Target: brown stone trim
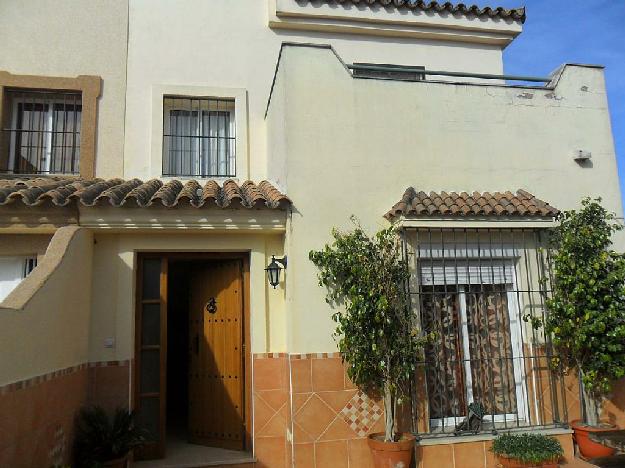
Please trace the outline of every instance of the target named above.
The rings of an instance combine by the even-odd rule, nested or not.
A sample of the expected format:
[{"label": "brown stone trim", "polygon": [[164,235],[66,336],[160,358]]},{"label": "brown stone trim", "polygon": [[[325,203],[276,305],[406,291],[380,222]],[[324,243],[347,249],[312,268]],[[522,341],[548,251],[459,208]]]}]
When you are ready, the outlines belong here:
[{"label": "brown stone trim", "polygon": [[0,387],[0,395],[3,395],[35,386],[41,383],[56,379],[56,378],[73,374],[85,369],[95,367],[125,366],[129,364],[129,360],[123,360],[119,361],[109,361],[84,363],[56,370],[51,372],[26,379],[1,386]]},{"label": "brown stone trim", "polygon": [[85,178],[95,178],[95,151],[97,116],[97,101],[101,93],[101,80],[100,76],[80,75],[74,78],[27,75],[17,75],[4,71],[0,71],[0,122],[4,122],[6,118],[3,111],[4,97],[4,88],[40,89],[66,91],[81,91],[82,109],[80,163],[80,177]]}]

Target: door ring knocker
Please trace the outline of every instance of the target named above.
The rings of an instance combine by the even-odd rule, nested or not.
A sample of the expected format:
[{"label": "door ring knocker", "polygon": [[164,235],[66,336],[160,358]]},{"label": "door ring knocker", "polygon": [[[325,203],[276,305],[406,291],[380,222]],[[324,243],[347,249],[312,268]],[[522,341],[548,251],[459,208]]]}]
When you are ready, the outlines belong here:
[{"label": "door ring knocker", "polygon": [[206,304],[205,309],[208,313],[215,314],[217,310],[217,305],[215,297],[211,297]]}]

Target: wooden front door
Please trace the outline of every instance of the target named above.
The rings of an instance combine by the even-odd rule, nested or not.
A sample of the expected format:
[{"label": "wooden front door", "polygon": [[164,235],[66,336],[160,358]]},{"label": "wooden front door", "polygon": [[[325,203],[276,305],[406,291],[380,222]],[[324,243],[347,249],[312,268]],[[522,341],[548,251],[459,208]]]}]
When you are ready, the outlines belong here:
[{"label": "wooden front door", "polygon": [[245,440],[243,322],[242,260],[235,259],[194,264],[191,269],[189,312],[189,441],[198,444],[240,450],[244,449]]}]

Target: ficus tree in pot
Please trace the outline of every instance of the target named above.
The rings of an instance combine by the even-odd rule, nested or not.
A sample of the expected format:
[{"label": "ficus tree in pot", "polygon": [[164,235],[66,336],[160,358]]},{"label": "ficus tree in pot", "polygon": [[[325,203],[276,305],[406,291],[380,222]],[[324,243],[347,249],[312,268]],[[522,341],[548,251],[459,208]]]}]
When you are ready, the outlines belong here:
[{"label": "ficus tree in pot", "polygon": [[584,198],[581,209],[562,212],[558,218],[558,225],[551,231],[553,276],[552,293],[547,302],[548,313],[545,325],[546,331],[552,335],[558,358],[566,368],[572,371],[579,371],[583,387],[584,423],[590,426],[598,426],[602,396],[609,392],[614,381],[625,376],[625,257],[611,249],[613,234],[622,228],[613,215],[600,205],[601,199]]},{"label": "ficus tree in pot", "polygon": [[374,392],[382,395],[385,409],[385,441],[389,442],[397,439],[395,416],[398,404],[408,395],[406,384],[413,375],[425,341],[414,321],[405,285],[409,278],[408,264],[401,258],[401,247],[396,230],[392,227],[384,229],[369,237],[353,218],[355,228],[349,232],[332,231],[333,241],[321,250],[309,252],[309,258],[319,269],[319,285],[327,289],[326,302],[335,308],[332,317],[336,324],[334,335],[346,366],[348,375],[355,385],[367,393]]}]

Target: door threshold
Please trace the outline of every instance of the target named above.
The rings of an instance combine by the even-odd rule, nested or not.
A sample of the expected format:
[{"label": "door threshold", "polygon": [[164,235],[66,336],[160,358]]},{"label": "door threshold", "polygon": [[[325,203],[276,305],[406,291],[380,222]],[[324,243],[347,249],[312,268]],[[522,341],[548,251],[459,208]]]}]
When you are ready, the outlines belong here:
[{"label": "door threshold", "polygon": [[222,466],[235,465],[238,467],[248,465],[252,468],[256,460],[252,454],[248,452],[210,447],[186,443],[178,443],[172,446],[168,444],[166,458],[154,460],[135,462],[131,463],[133,468],[198,468]]}]

